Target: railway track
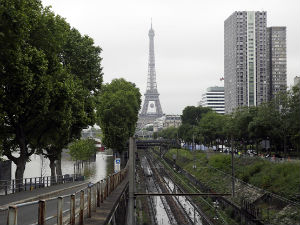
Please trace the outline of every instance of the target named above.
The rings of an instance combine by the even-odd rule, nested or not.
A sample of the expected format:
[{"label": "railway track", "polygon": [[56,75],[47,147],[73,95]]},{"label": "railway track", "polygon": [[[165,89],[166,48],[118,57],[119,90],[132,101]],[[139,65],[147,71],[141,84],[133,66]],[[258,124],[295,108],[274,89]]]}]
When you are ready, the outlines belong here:
[{"label": "railway track", "polygon": [[[192,202],[190,198],[183,196],[178,197],[170,196],[164,196],[165,201],[167,204],[170,211],[166,210],[167,213],[172,215],[175,219],[172,224],[208,224],[212,225],[214,223],[202,221],[203,217],[201,210]],[[163,166],[161,165],[159,161],[153,159],[153,157],[146,151],[145,156],[148,162],[152,172],[153,181],[160,191],[162,193],[171,193],[176,191],[176,193],[184,193],[176,184],[173,180],[168,174],[164,172]]]}]

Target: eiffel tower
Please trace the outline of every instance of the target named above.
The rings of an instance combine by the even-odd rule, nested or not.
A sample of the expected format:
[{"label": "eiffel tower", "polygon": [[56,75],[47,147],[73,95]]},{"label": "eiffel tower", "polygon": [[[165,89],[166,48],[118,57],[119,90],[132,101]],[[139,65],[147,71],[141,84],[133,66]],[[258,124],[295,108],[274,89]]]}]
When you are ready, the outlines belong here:
[{"label": "eiffel tower", "polygon": [[163,116],[163,114],[159,98],[159,94],[157,90],[156,74],[155,67],[154,43],[154,35],[155,37],[154,31],[152,28],[152,21],[151,23],[151,27],[148,34],[149,38],[149,59],[148,66],[147,87],[145,95],[144,93],[145,98],[141,113],[140,112],[139,118],[139,122],[142,126],[148,123],[152,123],[156,120],[155,119]]}]

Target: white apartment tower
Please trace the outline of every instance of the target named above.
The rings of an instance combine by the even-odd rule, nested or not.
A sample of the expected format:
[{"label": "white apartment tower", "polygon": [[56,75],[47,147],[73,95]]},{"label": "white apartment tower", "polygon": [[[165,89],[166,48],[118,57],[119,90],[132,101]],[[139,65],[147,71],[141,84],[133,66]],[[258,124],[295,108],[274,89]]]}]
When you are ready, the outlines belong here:
[{"label": "white apartment tower", "polygon": [[211,87],[207,88],[205,93],[202,96],[202,98],[198,105],[199,105],[203,107],[208,107],[220,114],[224,114],[224,87],[220,87],[216,86],[215,87]]},{"label": "white apartment tower", "polygon": [[224,77],[225,99],[225,113],[229,113],[239,106],[255,106],[268,99],[268,85],[267,62],[266,58],[267,48],[267,13],[264,11],[239,11],[234,13],[225,20],[224,25]]}]

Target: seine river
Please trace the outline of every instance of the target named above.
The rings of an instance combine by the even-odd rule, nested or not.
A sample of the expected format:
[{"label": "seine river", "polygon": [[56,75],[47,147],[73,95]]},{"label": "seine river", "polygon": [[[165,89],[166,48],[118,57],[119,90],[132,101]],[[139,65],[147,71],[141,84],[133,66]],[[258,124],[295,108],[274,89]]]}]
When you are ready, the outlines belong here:
[{"label": "seine river", "polygon": [[[108,168],[111,168],[111,164],[113,163],[113,158],[111,154],[106,152],[98,152],[96,155],[96,161],[94,162],[86,163],[80,171],[89,178],[91,182],[95,182],[100,180],[106,177]],[[36,177],[45,176],[50,176],[51,172],[50,173],[49,160],[39,155],[32,155],[29,162],[27,162],[24,174],[24,178]],[[69,153],[63,153],[62,158],[62,174],[74,174],[74,164],[75,162],[70,159]],[[16,167],[14,163],[12,163],[12,179],[16,178],[15,177],[15,173]]]}]

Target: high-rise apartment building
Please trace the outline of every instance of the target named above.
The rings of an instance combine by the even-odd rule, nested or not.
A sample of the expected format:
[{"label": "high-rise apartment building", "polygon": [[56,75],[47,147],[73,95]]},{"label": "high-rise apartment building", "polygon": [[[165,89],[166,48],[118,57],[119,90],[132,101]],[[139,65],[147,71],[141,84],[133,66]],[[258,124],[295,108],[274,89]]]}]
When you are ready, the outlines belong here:
[{"label": "high-rise apartment building", "polygon": [[238,11],[240,12],[235,12],[228,18],[224,21],[224,77],[225,99],[225,112],[228,113],[232,112],[237,106],[255,106],[267,100],[268,96],[267,62],[266,58],[267,48],[267,13],[264,11]]},{"label": "high-rise apartment building", "polygon": [[286,91],[287,87],[287,71],[286,48],[286,27],[267,27],[267,57],[268,67],[267,67],[269,79],[269,99],[271,99],[279,92]]},{"label": "high-rise apartment building", "polygon": [[198,105],[200,105],[204,107],[208,107],[211,108],[218,113],[223,114],[224,114],[224,87],[220,87],[216,86],[215,87],[211,87],[207,88],[205,93],[202,96],[202,98]]}]

